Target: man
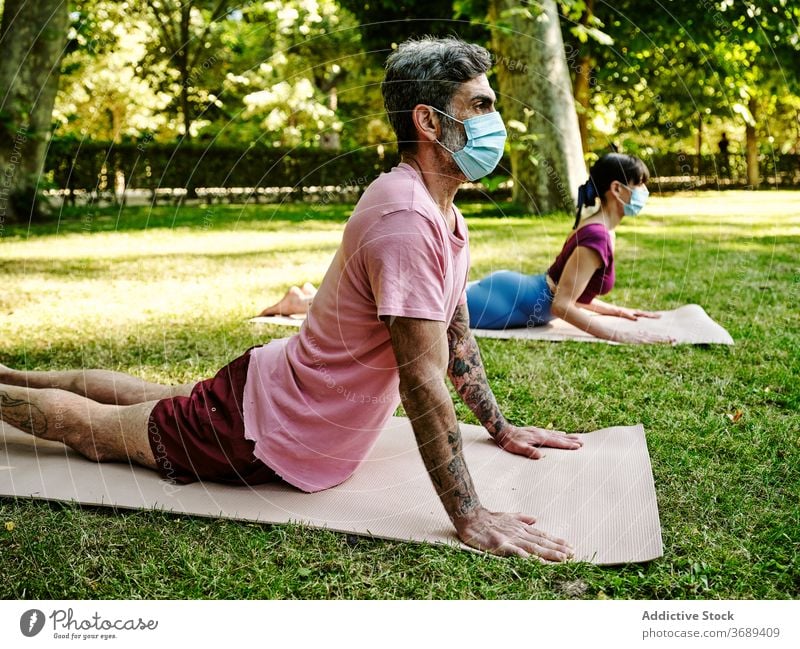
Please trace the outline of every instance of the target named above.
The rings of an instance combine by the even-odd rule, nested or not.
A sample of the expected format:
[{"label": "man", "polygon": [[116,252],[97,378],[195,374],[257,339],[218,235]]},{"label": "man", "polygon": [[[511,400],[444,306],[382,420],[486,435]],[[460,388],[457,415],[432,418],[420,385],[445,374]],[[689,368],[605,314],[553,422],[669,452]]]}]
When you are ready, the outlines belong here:
[{"label": "man", "polygon": [[562,433],[512,425],[502,416],[487,382],[477,346],[469,330],[465,296],[469,259],[466,223],[452,201],[461,182],[489,173],[501,157],[506,132],[494,108],[495,96],[485,76],[491,61],[485,49],[454,39],[426,39],[404,43],[388,58],[382,91],[403,162],[371,184],[362,197],[345,227],[342,241],[298,335],[249,350],[212,378],[193,386],[167,387],[103,370],[68,372],[21,372],[0,368],[0,415],[4,421],[40,437],[61,441],[95,461],[134,461],[180,483],[202,480],[252,484],[279,479],[311,493],[344,482],[362,462],[401,400],[410,419],[426,469],[459,537],[466,543],[497,554],[531,556],[559,562],[571,556],[571,546],[536,529],[531,516],[491,512],[482,507],[463,458],[461,434],[445,382],[445,375],[501,448],[536,459],[541,445],[577,450],[582,442]]}]

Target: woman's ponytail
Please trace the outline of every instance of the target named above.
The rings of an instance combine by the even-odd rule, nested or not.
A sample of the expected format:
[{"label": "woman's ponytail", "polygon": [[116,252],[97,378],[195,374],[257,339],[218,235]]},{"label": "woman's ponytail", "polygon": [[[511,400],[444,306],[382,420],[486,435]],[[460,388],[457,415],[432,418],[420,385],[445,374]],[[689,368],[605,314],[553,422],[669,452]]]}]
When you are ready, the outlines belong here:
[{"label": "woman's ponytail", "polygon": [[589,207],[594,206],[598,195],[594,183],[590,177],[585,183],[578,188],[578,193],[576,217],[575,222],[573,226],[573,230],[576,229],[580,222],[582,213],[584,207]]}]

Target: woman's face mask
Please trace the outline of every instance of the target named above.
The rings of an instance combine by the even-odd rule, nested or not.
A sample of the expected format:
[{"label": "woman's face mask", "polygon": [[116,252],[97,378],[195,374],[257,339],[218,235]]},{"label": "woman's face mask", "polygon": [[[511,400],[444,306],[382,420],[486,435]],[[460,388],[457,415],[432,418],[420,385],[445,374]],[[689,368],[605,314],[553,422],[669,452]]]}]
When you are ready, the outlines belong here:
[{"label": "woman's face mask", "polygon": [[626,185],[623,185],[631,191],[629,202],[623,204],[624,206],[624,214],[627,216],[635,216],[639,214],[644,207],[647,201],[649,195],[649,191],[645,185],[632,188]]},{"label": "woman's face mask", "polygon": [[486,176],[493,171],[502,158],[507,134],[502,118],[497,111],[476,116],[463,121],[459,120],[436,108],[431,106],[436,111],[464,125],[467,141],[464,147],[457,151],[453,151],[437,140],[440,145],[452,154],[454,160],[469,181],[474,181]]}]

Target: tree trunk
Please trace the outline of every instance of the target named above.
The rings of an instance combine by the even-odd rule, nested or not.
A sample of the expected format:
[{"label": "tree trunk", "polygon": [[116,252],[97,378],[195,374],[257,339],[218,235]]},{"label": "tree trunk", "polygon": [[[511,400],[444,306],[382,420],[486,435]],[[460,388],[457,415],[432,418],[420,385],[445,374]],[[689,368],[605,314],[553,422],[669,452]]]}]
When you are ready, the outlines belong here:
[{"label": "tree trunk", "polygon": [[[593,64],[593,60],[588,50],[588,42],[582,45],[582,54],[578,57],[574,85],[574,94],[576,105],[578,122],[583,152],[589,153],[588,138],[588,124],[590,105],[591,71]],[[590,24],[593,13],[594,0],[587,0],[586,8],[581,17],[580,24],[586,27]]]},{"label": "tree trunk", "polygon": [[748,108],[752,119],[747,121],[746,128],[746,155],[747,183],[750,188],[754,189],[758,188],[760,181],[758,154],[758,144],[756,134],[756,123],[757,103],[755,98],[751,98],[748,104]]},{"label": "tree trunk", "polygon": [[189,55],[190,39],[189,32],[191,13],[191,2],[186,2],[181,8],[180,39],[179,50],[176,54],[176,63],[178,68],[181,81],[180,99],[184,130],[184,138],[187,142],[191,140],[191,130],[192,119],[189,98],[189,87],[192,81],[189,68]]},{"label": "tree trunk", "polygon": [[497,62],[496,69],[505,124],[515,121],[525,130],[509,125],[514,201],[535,212],[548,212],[560,209],[574,211],[578,185],[587,179],[576,110],[560,27],[557,6],[553,0],[523,3],[533,16],[520,12],[520,3],[510,0],[490,0],[489,23],[499,26],[493,32],[493,46]]},{"label": "tree trunk", "polygon": [[62,0],[41,0],[34,9],[24,0],[5,0],[0,29],[0,140],[0,235],[5,221],[39,219],[47,210],[37,193],[51,131],[51,123],[60,72],[60,61],[66,41],[68,22],[67,3]]}]

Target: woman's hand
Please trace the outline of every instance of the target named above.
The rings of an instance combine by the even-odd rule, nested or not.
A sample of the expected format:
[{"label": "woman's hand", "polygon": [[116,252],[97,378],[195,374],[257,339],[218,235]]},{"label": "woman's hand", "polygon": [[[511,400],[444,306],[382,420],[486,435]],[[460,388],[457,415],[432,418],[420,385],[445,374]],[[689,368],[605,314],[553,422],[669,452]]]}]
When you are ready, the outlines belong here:
[{"label": "woman's hand", "polygon": [[613,307],[612,312],[608,314],[634,321],[638,320],[639,317],[650,318],[656,319],[661,317],[661,314],[657,313],[616,306],[618,307]]},{"label": "woman's hand", "polygon": [[578,436],[559,431],[544,429],[531,426],[527,427],[518,427],[509,424],[502,428],[493,438],[499,446],[510,453],[522,455],[536,460],[543,456],[538,447],[548,447],[572,450],[576,450],[582,447],[583,443]]}]

